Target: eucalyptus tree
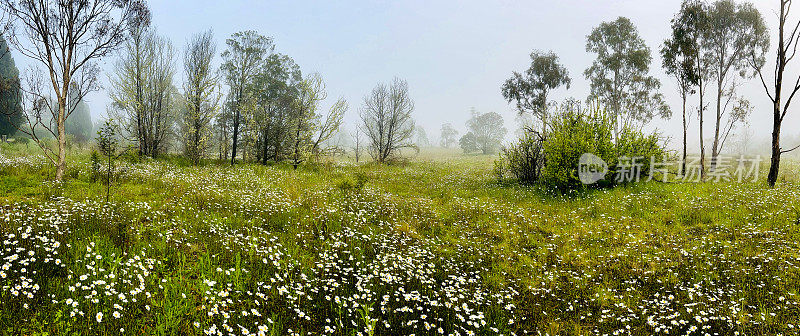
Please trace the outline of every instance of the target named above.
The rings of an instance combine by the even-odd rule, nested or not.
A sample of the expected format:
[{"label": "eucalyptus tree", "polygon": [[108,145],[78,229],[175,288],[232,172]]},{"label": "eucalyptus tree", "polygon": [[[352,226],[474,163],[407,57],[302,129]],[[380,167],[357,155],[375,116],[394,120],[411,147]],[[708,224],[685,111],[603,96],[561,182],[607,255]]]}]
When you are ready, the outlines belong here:
[{"label": "eucalyptus tree", "polygon": [[240,124],[242,112],[247,104],[246,99],[252,94],[246,90],[252,87],[249,83],[263,66],[274,49],[272,38],[265,37],[252,30],[238,32],[226,41],[227,49],[222,53],[223,63],[221,69],[229,89],[228,96],[232,103],[233,122],[231,164],[235,163],[240,130]]},{"label": "eucalyptus tree", "polygon": [[[145,0],[100,0],[66,1],[43,0],[39,1],[17,0],[1,0],[0,5],[12,23],[7,35],[18,52],[31,59],[36,66],[36,73],[31,74],[26,92],[30,97],[30,113],[25,113],[27,134],[42,148],[44,154],[56,167],[56,180],[62,180],[66,166],[66,121],[78,105],[76,101],[71,101],[70,96],[79,101],[89,93],[99,89],[98,76],[100,69],[96,62],[118,48],[126,40],[126,32],[133,27],[150,25],[150,13]],[[57,149],[50,148],[33,130],[42,127],[57,139]],[[43,113],[50,113],[54,122],[54,128],[42,122]]]},{"label": "eucalyptus tree", "polygon": [[[770,167],[766,182],[773,188],[777,181],[782,155],[800,148],[800,145],[784,150],[781,146],[781,132],[783,123],[793,99],[800,89],[800,77],[790,79],[784,93],[784,81],[787,76],[786,70],[796,54],[800,37],[800,21],[793,23],[789,22],[789,17],[792,0],[780,0],[780,9],[778,15],[778,21],[776,61],[774,69],[774,77],[770,83],[764,78],[762,62],[756,53],[750,54],[750,64],[756,71],[764,89],[771,102],[773,124],[771,138],[771,152]],[[754,48],[750,50],[758,50]]]},{"label": "eucalyptus tree", "polygon": [[338,145],[330,143],[337,134],[343,122],[344,115],[347,111],[349,107],[348,103],[344,98],[340,97],[333,104],[324,118],[318,116],[314,121],[314,130],[310,148],[310,153],[315,159],[325,155],[343,151]]},{"label": "eucalyptus tree", "polygon": [[503,85],[501,90],[504,97],[508,102],[515,102],[519,114],[530,113],[539,119],[542,124],[542,135],[546,134],[548,111],[548,96],[551,91],[563,86],[569,89],[571,82],[568,71],[559,61],[559,57],[551,51],[546,53],[539,51],[534,51],[530,54],[531,65],[524,73],[514,72],[511,78],[507,79]]},{"label": "eucalyptus tree", "polygon": [[352,147],[354,154],[356,162],[357,163],[359,163],[361,151],[362,151],[362,134],[361,129],[360,127],[356,127],[354,131],[351,134],[353,147]]},{"label": "eucalyptus tree", "polygon": [[[731,130],[736,123],[744,121],[749,111],[749,102],[736,96],[737,80],[751,78],[756,75],[749,63],[755,61],[755,68],[760,68],[765,62],[764,56],[769,48],[769,37],[765,22],[760,13],[751,3],[743,3],[737,4],[732,0],[717,0],[708,7],[708,23],[703,42],[704,56],[712,79],[716,85],[716,105],[715,128],[711,162],[713,170],[716,165],[717,159]],[[722,120],[727,116],[728,121],[723,125]]]},{"label": "eucalyptus tree", "polygon": [[175,51],[171,41],[158,35],[151,29],[138,28],[132,30],[119,58],[115,65],[114,73],[110,80],[111,86],[109,95],[112,101],[112,112],[114,119],[119,121],[126,136],[132,138],[140,155],[155,157],[165,152],[175,119],[175,114],[177,95],[173,82],[176,70],[174,61]]},{"label": "eucalyptus tree", "polygon": [[657,115],[668,118],[672,113],[664,102],[662,94],[658,92],[660,85],[659,80],[649,74],[649,69],[652,59],[650,49],[639,35],[638,31],[628,18],[620,17],[614,21],[602,23],[587,36],[586,51],[597,55],[591,66],[585,70],[584,75],[590,82],[591,90],[589,100],[598,100],[609,107],[615,119],[614,126],[615,137],[619,136],[620,128],[629,127],[632,122],[647,122]]},{"label": "eucalyptus tree", "polygon": [[300,84],[303,80],[301,71],[294,61],[288,56],[278,53],[274,53],[268,56],[264,65],[254,77],[251,83],[255,103],[254,122],[256,130],[259,134],[260,156],[262,163],[266,164],[270,158],[279,162],[284,156],[283,149],[289,147],[287,143],[289,136],[289,118],[292,105],[300,91]]},{"label": "eucalyptus tree", "polygon": [[[69,100],[76,105],[68,107],[73,111],[70,119],[66,120],[65,129],[66,134],[70,136],[73,141],[80,144],[86,144],[92,138],[93,124],[89,107],[84,100],[78,100],[73,97]],[[72,95],[77,94],[77,92],[73,90]]]},{"label": "eucalyptus tree", "polygon": [[699,102],[697,111],[699,124],[700,166],[700,174],[702,179],[706,176],[705,160],[704,120],[706,105],[705,96],[710,74],[708,60],[704,46],[705,40],[708,36],[709,24],[709,12],[707,4],[701,0],[684,0],[679,11],[672,22],[673,30],[672,42],[680,46],[680,52],[683,53],[681,61],[684,62],[682,71],[689,71],[685,74],[690,80],[690,88],[696,88],[695,92],[698,94]]},{"label": "eucalyptus tree", "polygon": [[458,131],[450,123],[446,123],[441,126],[440,146],[446,148],[450,148],[456,144],[457,142]]},{"label": "eucalyptus tree", "polygon": [[348,107],[347,103],[343,98],[339,98],[332,106],[330,110],[324,118],[319,112],[321,102],[327,98],[328,94],[322,77],[317,73],[312,73],[300,82],[298,94],[293,102],[290,114],[290,134],[292,151],[291,156],[291,163],[295,169],[309,158],[316,158],[336,148],[332,147],[326,147],[326,142],[332,138],[338,131],[342,123],[343,117]]},{"label": "eucalyptus tree", "polygon": [[423,147],[430,147],[431,145],[430,139],[428,138],[427,133],[423,127],[419,126],[416,126],[418,127],[415,127],[415,143],[418,147],[422,148]]},{"label": "eucalyptus tree", "polygon": [[474,149],[479,150],[484,154],[489,154],[496,153],[500,150],[501,144],[507,132],[502,116],[495,112],[481,113],[472,109],[472,117],[468,120],[467,124],[469,131],[463,138],[462,144],[474,144]]},{"label": "eucalyptus tree", "polygon": [[684,1],[680,10],[671,21],[671,35],[664,43],[661,50],[662,62],[665,72],[676,79],[678,89],[682,102],[682,125],[683,129],[682,148],[681,173],[686,173],[687,157],[687,145],[688,123],[687,101],[689,96],[697,92],[694,88],[702,80],[697,61],[701,53],[699,44],[691,39],[692,22],[689,17],[692,4],[690,1]]},{"label": "eucalyptus tree", "polygon": [[396,157],[403,148],[416,148],[412,141],[415,127],[412,115],[414,108],[414,103],[409,94],[408,83],[404,80],[396,78],[388,85],[380,83],[365,97],[360,112],[361,126],[367,138],[371,156],[379,163],[384,163]]},{"label": "eucalyptus tree", "polygon": [[211,30],[194,36],[187,45],[184,57],[185,82],[184,86],[183,101],[180,124],[182,135],[184,153],[194,164],[198,164],[206,154],[211,144],[211,124],[217,112],[220,98],[219,87],[219,78],[212,68],[213,59],[216,52],[216,48]]}]

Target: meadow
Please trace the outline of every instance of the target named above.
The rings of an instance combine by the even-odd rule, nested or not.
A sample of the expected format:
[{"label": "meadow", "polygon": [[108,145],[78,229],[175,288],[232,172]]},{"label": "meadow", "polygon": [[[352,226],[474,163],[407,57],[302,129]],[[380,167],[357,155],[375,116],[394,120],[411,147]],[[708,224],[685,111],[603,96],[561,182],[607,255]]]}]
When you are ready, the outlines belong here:
[{"label": "meadow", "polygon": [[4,334],[35,335],[557,335],[789,335],[800,334],[800,174],[800,164],[786,161],[779,186],[771,190],[763,183],[642,183],[565,195],[549,190],[500,181],[492,173],[493,156],[468,156],[446,152],[424,154],[392,166],[339,161],[303,166],[240,164],[190,166],[176,159],[119,162],[108,203],[105,186],[95,178],[87,152],[73,153],[64,183],[52,183],[54,171],[43,157],[3,144],[0,148],[0,326]]}]

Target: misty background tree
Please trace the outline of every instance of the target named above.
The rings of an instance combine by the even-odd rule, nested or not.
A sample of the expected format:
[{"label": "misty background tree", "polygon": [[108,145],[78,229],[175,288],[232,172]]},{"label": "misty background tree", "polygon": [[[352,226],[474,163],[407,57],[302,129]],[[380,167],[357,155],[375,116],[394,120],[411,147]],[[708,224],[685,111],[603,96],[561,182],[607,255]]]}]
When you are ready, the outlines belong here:
[{"label": "misty background tree", "polygon": [[441,126],[440,135],[440,146],[446,148],[450,148],[457,144],[458,135],[458,131],[455,129],[451,123],[446,123]]},{"label": "misty background tree", "polygon": [[0,34],[0,136],[12,136],[17,132],[17,128],[21,125],[23,117],[21,84],[20,81],[19,71],[10,52],[7,41]]},{"label": "misty background tree", "polygon": [[475,151],[479,151],[483,154],[493,154],[499,152],[503,139],[507,133],[502,116],[495,112],[481,113],[473,109],[471,112],[472,117],[468,120],[467,124],[469,131],[461,138],[459,142],[463,150],[468,153]]},{"label": "misty background tree", "polygon": [[424,128],[420,126],[416,126],[415,129],[415,143],[417,147],[421,148],[425,147],[429,147],[431,146],[431,142]]}]

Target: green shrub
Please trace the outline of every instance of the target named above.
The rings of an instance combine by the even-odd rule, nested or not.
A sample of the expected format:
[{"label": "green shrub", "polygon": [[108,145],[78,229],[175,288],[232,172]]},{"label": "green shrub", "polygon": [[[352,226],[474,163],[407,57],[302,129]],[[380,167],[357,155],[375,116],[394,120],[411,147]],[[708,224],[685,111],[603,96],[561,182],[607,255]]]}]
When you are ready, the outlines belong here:
[{"label": "green shrub", "polygon": [[[591,153],[608,163],[616,162],[616,154],[612,138],[613,123],[608,113],[597,105],[591,105],[589,109],[585,111],[579,108],[564,108],[552,121],[550,130],[543,145],[545,160],[545,164],[541,174],[542,182],[563,191],[583,188],[584,184],[579,180],[578,169],[580,157],[585,153]],[[608,173],[605,180],[598,183],[603,186],[608,179]]]},{"label": "green shrub", "polygon": [[545,163],[545,159],[543,145],[544,138],[537,132],[533,131],[526,131],[522,138],[516,143],[502,149],[500,153],[500,157],[495,163],[495,173],[499,179],[503,179],[506,174],[508,174],[515,179],[524,184],[532,184],[538,181]]},{"label": "green shrub", "polygon": [[[660,136],[656,133],[646,134],[641,131],[630,128],[626,128],[621,131],[616,144],[616,158],[627,158],[626,162],[615,162],[611,170],[615,173],[620,173],[622,169],[629,170],[633,164],[637,165],[642,179],[643,178],[650,175],[651,171],[656,172],[664,167],[657,167],[662,163],[671,158],[670,154],[662,144]],[[653,176],[653,178],[658,178],[664,176]],[[621,167],[622,163],[628,167]],[[652,166],[656,163],[656,167]]]},{"label": "green shrub", "polygon": [[354,174],[354,180],[346,179],[337,184],[337,188],[345,194],[347,195],[358,194],[362,192],[368,180],[368,176],[364,173],[359,171]]},{"label": "green shrub", "polygon": [[[500,180],[509,175],[524,185],[539,182],[562,191],[586,188],[586,186],[580,179],[578,170],[581,158],[585,153],[590,153],[603,160],[607,169],[604,177],[591,186],[609,186],[622,182],[647,180],[651,172],[657,172],[666,168],[661,164],[672,158],[661,142],[661,138],[657,133],[649,134],[630,128],[622,129],[615,144],[612,140],[614,120],[604,109],[597,105],[591,105],[584,111],[577,104],[566,102],[554,117],[547,136],[543,137],[530,130],[516,143],[504,149],[495,164],[495,173]],[[662,174],[654,174],[653,178],[660,179]]]}]

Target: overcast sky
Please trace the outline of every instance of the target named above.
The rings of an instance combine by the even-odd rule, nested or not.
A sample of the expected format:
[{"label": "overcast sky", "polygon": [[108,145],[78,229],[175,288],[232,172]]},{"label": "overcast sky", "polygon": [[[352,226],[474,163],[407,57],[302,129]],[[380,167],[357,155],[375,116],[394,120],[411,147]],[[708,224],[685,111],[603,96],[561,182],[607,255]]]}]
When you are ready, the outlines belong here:
[{"label": "overcast sky", "polygon": [[[450,122],[463,133],[471,106],[482,112],[494,111],[503,114],[510,135],[516,127],[514,107],[505,102],[500,93],[501,83],[515,71],[523,71],[529,64],[529,53],[534,49],[555,51],[570,73],[574,83],[570,90],[562,89],[554,93],[553,100],[571,96],[584,100],[590,89],[582,73],[592,62],[594,56],[585,52],[585,37],[597,24],[624,16],[631,19],[652,51],[654,60],[650,71],[662,81],[662,90],[676,114],[672,120],[653,120],[648,127],[660,130],[677,141],[681,135],[680,103],[673,81],[662,72],[657,51],[669,32],[669,21],[680,6],[680,0],[601,0],[461,1],[330,1],[156,0],[150,2],[154,25],[159,33],[168,37],[182,53],[187,41],[194,34],[212,28],[218,45],[218,55],[224,48],[224,40],[234,32],[251,29],[274,39],[277,51],[292,56],[304,73],[319,72],[326,82],[331,102],[341,95],[350,103],[346,126],[352,129],[363,96],[379,82],[388,82],[395,76],[408,80],[416,108],[414,116],[433,140],[438,139],[441,123]],[[752,80],[740,89],[755,107],[751,128],[765,138],[771,130],[771,106],[759,82]],[[777,0],[755,0],[755,4],[767,20],[771,39],[775,37]],[[785,133],[794,136],[800,132],[800,100],[790,112],[784,127]],[[104,114],[108,100],[105,91],[88,96],[89,104],[96,119]],[[103,81],[106,82],[114,61],[112,56],[104,61]],[[27,62],[17,54],[15,59],[22,70]],[[714,129],[708,120],[708,135]],[[692,134],[697,133],[693,119]],[[767,66],[775,66],[771,58]]]}]

